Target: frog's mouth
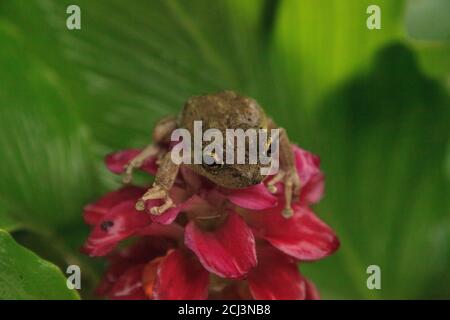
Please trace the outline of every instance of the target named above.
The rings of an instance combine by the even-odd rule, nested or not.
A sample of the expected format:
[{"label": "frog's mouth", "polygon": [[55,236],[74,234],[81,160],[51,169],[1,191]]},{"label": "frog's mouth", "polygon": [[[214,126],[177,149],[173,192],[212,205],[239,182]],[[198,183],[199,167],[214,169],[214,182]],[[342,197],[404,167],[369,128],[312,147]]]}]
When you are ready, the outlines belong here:
[{"label": "frog's mouth", "polygon": [[208,179],[219,186],[231,189],[237,189],[249,187],[260,183],[264,180],[265,176],[261,175],[260,166],[256,164],[231,165],[224,164],[220,166],[213,166],[199,165],[200,173]]}]

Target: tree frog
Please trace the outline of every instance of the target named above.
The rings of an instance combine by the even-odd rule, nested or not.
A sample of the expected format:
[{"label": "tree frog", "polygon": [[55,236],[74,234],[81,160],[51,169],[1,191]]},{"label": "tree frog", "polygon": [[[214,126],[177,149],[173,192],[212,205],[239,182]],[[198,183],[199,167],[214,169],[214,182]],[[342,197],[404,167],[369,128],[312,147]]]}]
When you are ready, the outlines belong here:
[{"label": "tree frog", "polygon": [[[153,185],[136,204],[137,210],[144,210],[144,201],[152,199],[163,199],[164,203],[160,206],[152,208],[150,214],[159,215],[175,205],[169,195],[169,191],[173,185],[181,165],[187,165],[194,172],[225,188],[245,188],[259,183],[269,176],[261,176],[261,164],[227,164],[220,162],[196,164],[175,164],[172,160],[169,152],[163,150],[162,146],[169,143],[173,129],[184,128],[193,134],[194,126],[194,121],[202,121],[203,129],[215,128],[219,130],[225,135],[226,129],[269,129],[277,127],[254,99],[240,95],[233,91],[225,91],[217,93],[192,97],[185,104],[177,117],[168,117],[160,120],[156,125],[153,131],[153,143],[144,149],[125,166],[124,183],[130,183],[134,169],[140,167],[147,158],[159,154],[160,159],[159,166]],[[296,170],[294,156],[291,145],[285,130],[279,127],[279,148],[280,170],[267,182],[267,187],[270,192],[276,193],[275,183],[284,182],[285,208],[283,214],[286,218],[293,214],[291,206],[292,200],[298,197],[300,189],[300,182]],[[267,145],[267,152],[270,152],[270,145]]]}]

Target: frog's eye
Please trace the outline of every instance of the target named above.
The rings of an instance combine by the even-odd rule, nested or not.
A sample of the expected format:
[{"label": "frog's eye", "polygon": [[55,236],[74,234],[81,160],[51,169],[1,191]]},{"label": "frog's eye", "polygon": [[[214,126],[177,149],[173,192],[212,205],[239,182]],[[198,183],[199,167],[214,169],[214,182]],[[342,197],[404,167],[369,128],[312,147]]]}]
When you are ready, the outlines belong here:
[{"label": "frog's eye", "polygon": [[268,142],[266,145],[266,155],[267,157],[271,157],[272,153],[272,141],[270,138]]},{"label": "frog's eye", "polygon": [[206,153],[204,153],[203,156],[203,161],[202,163],[203,167],[207,168],[208,169],[217,169],[222,168],[224,164],[223,163],[216,154]]},{"label": "frog's eye", "polygon": [[266,155],[267,157],[271,157],[272,153],[272,145],[273,144],[269,143],[266,148]]}]

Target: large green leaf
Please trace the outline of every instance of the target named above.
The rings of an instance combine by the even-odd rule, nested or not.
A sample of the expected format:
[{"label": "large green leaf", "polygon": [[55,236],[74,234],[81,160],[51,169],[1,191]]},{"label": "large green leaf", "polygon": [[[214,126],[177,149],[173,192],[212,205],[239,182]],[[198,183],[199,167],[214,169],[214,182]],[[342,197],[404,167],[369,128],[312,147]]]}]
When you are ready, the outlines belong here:
[{"label": "large green leaf", "polygon": [[[308,0],[302,1],[289,0],[281,2],[280,13],[277,20],[274,43],[278,66],[288,71],[290,81],[288,89],[295,92],[297,108],[303,107],[309,110],[317,106],[324,94],[362,68],[367,67],[375,51],[383,45],[400,37],[402,29],[403,0],[377,0]],[[370,5],[378,5],[381,10],[381,30],[369,30],[366,25],[366,21],[370,15],[365,12]]]},{"label": "large green leaf", "polygon": [[[0,208],[2,220],[20,221],[22,225],[49,231],[51,227],[64,225],[79,220],[80,211],[84,203],[91,197],[96,187],[96,182],[86,130],[79,118],[75,98],[64,84],[64,75],[61,71],[65,69],[65,63],[54,54],[49,54],[46,60],[39,53],[39,48],[33,47],[28,31],[17,23],[12,14],[0,21],[0,41],[1,45],[0,56],[0,108],[2,116],[0,118],[0,177]],[[3,2],[1,14],[5,15],[8,10]],[[37,29],[35,35],[40,35]],[[29,9],[26,5],[22,7]]]},{"label": "large green leaf", "polygon": [[406,35],[418,54],[422,68],[432,76],[446,80],[448,85],[450,74],[450,21],[449,17],[450,7],[450,2],[446,0],[409,0],[407,6],[405,15]]},{"label": "large green leaf", "polygon": [[13,231],[21,226],[19,222],[11,214],[11,209],[7,207],[8,206],[4,203],[0,203],[0,209],[1,207],[0,214],[0,229],[3,229],[9,232]]},{"label": "large green leaf", "polygon": [[20,230],[16,231],[11,234],[16,242],[20,245],[30,250],[43,259],[49,261],[57,267],[64,271],[70,265],[76,265],[80,267],[81,271],[81,289],[77,292],[84,298],[95,298],[94,291],[100,280],[100,276],[105,264],[104,259],[93,259],[85,255],[79,254],[79,249],[80,245],[87,236],[87,227],[82,228],[76,224],[57,230],[58,234],[54,235],[42,234],[33,230]]},{"label": "large green leaf", "polygon": [[[320,212],[327,213],[326,218],[336,229],[342,240],[342,247],[336,256],[307,270],[313,275],[318,274],[319,287],[351,297],[424,298],[433,290],[434,295],[445,297],[450,286],[448,274],[450,263],[450,203],[449,198],[450,186],[446,165],[447,148],[450,135],[448,121],[450,114],[450,100],[443,87],[422,75],[412,52],[401,45],[393,45],[383,50],[378,56],[369,74],[355,78],[328,98],[316,128],[321,137],[315,147],[322,158],[322,164],[327,176],[327,194],[320,206]],[[371,264],[380,265],[382,274],[382,290],[369,290],[366,286],[366,268]]]},{"label": "large green leaf", "polygon": [[0,230],[0,299],[78,299],[78,295],[76,291],[68,289],[66,283],[66,279],[60,270],[54,265],[40,258],[30,251],[17,244],[14,240],[7,232]]},{"label": "large green leaf", "polygon": [[[95,277],[88,264],[79,257],[78,250],[87,231],[80,217],[83,206],[101,192],[98,182],[98,175],[92,155],[92,143],[86,127],[79,117],[78,105],[83,103],[83,91],[74,91],[77,83],[64,57],[54,32],[48,32],[48,25],[43,23],[46,18],[38,2],[11,1],[0,3],[0,84],[0,111],[0,160],[2,164],[0,171],[0,228],[11,232],[26,229],[36,233],[36,241],[32,243],[20,239],[20,243],[40,250],[40,255],[53,258],[52,252],[56,249],[61,259],[55,260],[64,270],[70,262],[82,266],[84,287],[87,288]],[[71,234],[84,235],[72,240]],[[53,298],[66,298],[63,294],[59,297],[54,293]],[[44,292],[42,298],[47,297]]]},{"label": "large green leaf", "polygon": [[[101,152],[126,146],[141,146],[148,143],[153,123],[163,115],[178,112],[186,99],[193,95],[227,89],[234,89],[256,97],[265,105],[281,114],[287,115],[288,104],[283,102],[280,89],[282,84],[272,72],[267,55],[261,46],[260,25],[262,1],[250,1],[246,2],[219,0],[212,3],[205,1],[136,1],[129,3],[114,1],[78,1],[82,14],[82,30],[58,32],[68,55],[81,75],[83,92],[87,92],[90,101],[81,107],[83,116],[96,138],[102,145]],[[65,16],[60,14],[70,1],[61,1],[45,7],[45,15],[57,25],[64,25]]]},{"label": "large green leaf", "polygon": [[448,18],[450,10],[450,2],[446,0],[409,0],[407,4],[407,8],[405,17],[406,31],[409,36],[417,40],[432,41],[450,41],[450,21]]}]

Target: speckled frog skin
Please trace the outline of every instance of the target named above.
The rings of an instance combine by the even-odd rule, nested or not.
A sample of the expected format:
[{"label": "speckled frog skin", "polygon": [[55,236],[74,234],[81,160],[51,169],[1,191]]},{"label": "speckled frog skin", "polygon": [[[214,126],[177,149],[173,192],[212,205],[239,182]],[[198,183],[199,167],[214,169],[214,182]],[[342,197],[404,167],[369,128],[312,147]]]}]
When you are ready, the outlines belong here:
[{"label": "speckled frog skin", "polygon": [[[220,130],[225,138],[226,129],[266,129],[277,128],[272,120],[266,116],[265,112],[254,99],[240,95],[232,91],[225,91],[213,94],[192,97],[185,104],[179,116],[164,118],[157,123],[153,132],[153,144],[147,147],[135,158],[127,164],[124,182],[130,182],[133,169],[141,166],[145,159],[156,154],[160,155],[160,165],[153,186],[148,190],[137,204],[137,210],[143,210],[143,201],[153,199],[165,199],[164,205],[152,208],[151,213],[159,215],[175,205],[169,196],[169,192],[176,178],[180,165],[175,165],[170,156],[170,152],[162,153],[161,145],[169,142],[172,131],[178,128],[184,128],[193,134],[194,130],[194,121],[202,121],[202,131],[212,128]],[[249,164],[247,160],[244,164],[186,164],[194,172],[205,177],[220,186],[227,188],[244,188],[261,182],[267,177],[260,174],[261,164]],[[285,131],[280,127],[280,171],[266,184],[270,192],[276,192],[275,184],[281,181],[285,183],[285,216],[292,216],[291,201],[299,192],[300,182],[295,169],[294,157],[290,143]]]},{"label": "speckled frog skin", "polygon": [[[248,129],[267,129],[268,120],[262,108],[253,99],[241,96],[231,91],[225,91],[218,94],[194,97],[188,100],[183,109],[178,120],[178,127],[185,128],[193,134],[194,127],[194,121],[202,121],[203,131],[210,129],[219,129],[224,137],[226,136],[226,129],[243,129],[244,131]],[[260,183],[266,177],[261,175],[260,170],[261,164],[248,164],[248,148],[246,148],[246,164],[223,164],[219,165],[195,164],[189,166],[193,171],[209,179],[219,185],[228,188],[243,188]],[[204,146],[209,143],[204,141]]]}]

